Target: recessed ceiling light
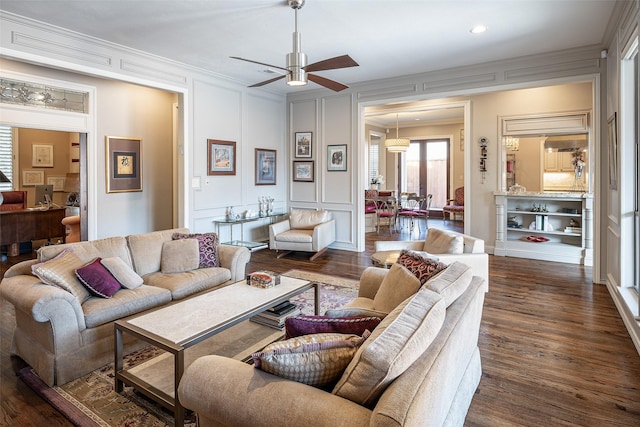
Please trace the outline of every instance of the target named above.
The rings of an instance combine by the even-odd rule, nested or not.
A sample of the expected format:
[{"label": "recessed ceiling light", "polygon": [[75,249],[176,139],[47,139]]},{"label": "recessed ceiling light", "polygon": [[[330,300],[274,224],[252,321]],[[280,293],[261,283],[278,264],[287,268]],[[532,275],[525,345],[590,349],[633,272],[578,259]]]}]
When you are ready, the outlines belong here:
[{"label": "recessed ceiling light", "polygon": [[487,31],[487,27],[483,25],[477,25],[472,28],[471,28],[470,32],[474,34],[479,34],[483,33]]}]

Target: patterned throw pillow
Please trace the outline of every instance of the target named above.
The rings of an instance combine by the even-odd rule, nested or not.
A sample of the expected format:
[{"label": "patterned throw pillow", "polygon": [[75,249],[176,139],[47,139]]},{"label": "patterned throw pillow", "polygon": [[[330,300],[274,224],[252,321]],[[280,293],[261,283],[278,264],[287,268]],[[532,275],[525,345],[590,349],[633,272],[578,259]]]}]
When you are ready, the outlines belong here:
[{"label": "patterned throw pillow", "polygon": [[326,333],[331,332],[347,334],[353,334],[361,336],[367,331],[373,331],[376,326],[380,323],[381,319],[378,317],[343,317],[335,318],[324,316],[301,315],[287,318],[285,322],[286,337],[291,338],[311,334]]},{"label": "patterned throw pillow", "polygon": [[187,239],[192,238],[198,240],[199,246],[199,268],[214,267],[220,267],[220,262],[218,252],[219,236],[215,233],[193,234],[175,233],[171,236],[173,240]]},{"label": "patterned throw pillow", "polygon": [[56,257],[45,262],[39,263],[32,266],[32,273],[44,283],[50,285],[58,287],[70,293],[76,297],[80,304],[86,301],[91,296],[89,292],[78,279],[75,274],[75,270],[83,266],[84,262],[75,254],[71,248],[67,248],[61,252]]},{"label": "patterned throw pillow", "polygon": [[97,257],[92,261],[86,264],[82,267],[75,270],[75,273],[78,278],[89,290],[94,295],[105,298],[110,298],[121,288],[120,284],[114,277],[101,263],[101,258]]},{"label": "patterned throw pillow", "polygon": [[417,277],[421,285],[427,282],[432,277],[439,273],[441,271],[447,268],[447,264],[438,261],[438,260],[426,257],[417,252],[408,250],[403,250],[396,262],[406,268]]},{"label": "patterned throw pillow", "polygon": [[291,380],[317,387],[331,386],[337,382],[361,345],[369,335],[362,337],[355,335],[332,333],[306,335],[272,343],[259,352],[252,355],[255,368]]}]

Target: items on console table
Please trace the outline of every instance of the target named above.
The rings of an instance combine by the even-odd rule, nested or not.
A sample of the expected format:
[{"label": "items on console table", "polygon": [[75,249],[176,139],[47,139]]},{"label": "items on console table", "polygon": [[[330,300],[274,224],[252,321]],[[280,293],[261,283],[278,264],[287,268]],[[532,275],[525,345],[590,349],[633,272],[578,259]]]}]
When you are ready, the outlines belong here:
[{"label": "items on console table", "polygon": [[[221,242],[221,244],[245,247],[251,251],[255,251],[260,249],[264,249],[268,247],[268,242],[252,241],[245,241],[243,224],[264,219],[268,219],[271,223],[279,217],[287,215],[286,212],[271,212],[267,214],[257,215],[250,211],[246,211],[243,215],[234,214],[233,207],[228,207],[226,217],[216,218],[212,221],[216,227],[217,234],[221,237],[220,230],[220,225],[228,225],[230,229],[230,237],[229,241]],[[240,225],[241,236],[241,240],[234,240],[233,235],[233,225]]]}]

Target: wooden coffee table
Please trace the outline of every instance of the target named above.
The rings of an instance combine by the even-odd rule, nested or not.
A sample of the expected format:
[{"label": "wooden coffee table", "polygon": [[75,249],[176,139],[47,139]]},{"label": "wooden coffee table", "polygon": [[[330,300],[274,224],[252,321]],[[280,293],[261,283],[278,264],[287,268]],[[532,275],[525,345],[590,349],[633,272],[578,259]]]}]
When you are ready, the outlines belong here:
[{"label": "wooden coffee table", "polygon": [[[115,339],[114,343],[115,363],[115,391],[121,393],[125,385],[134,387],[148,397],[174,412],[175,423],[177,427],[183,427],[185,411],[178,398],[177,389],[185,368],[184,350],[189,348],[271,307],[313,288],[315,299],[315,313],[319,311],[319,289],[317,283],[285,276],[281,276],[281,283],[273,288],[263,289],[247,285],[244,280],[230,285],[141,315],[115,321]],[[127,370],[123,369],[123,333],[130,334],[173,355],[174,361],[173,389],[168,392],[135,374],[132,369]]]}]

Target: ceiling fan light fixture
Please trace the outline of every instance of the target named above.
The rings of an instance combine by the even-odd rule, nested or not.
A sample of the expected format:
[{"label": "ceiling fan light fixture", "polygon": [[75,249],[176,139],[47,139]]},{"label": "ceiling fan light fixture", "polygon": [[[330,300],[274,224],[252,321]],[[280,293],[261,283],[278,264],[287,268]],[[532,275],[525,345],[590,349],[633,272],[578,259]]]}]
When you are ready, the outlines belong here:
[{"label": "ceiling fan light fixture", "polygon": [[399,115],[397,113],[396,118],[396,138],[389,138],[385,140],[385,146],[388,151],[394,153],[406,152],[410,145],[410,140],[405,138],[399,138],[399,128],[398,119]]},{"label": "ceiling fan light fixture", "polygon": [[[302,86],[307,84],[307,76],[305,70],[303,69],[307,64],[307,59],[306,54],[298,51],[295,51],[287,54],[287,68],[289,72],[287,76],[287,84],[291,86]],[[294,37],[298,33],[294,33]]]}]

